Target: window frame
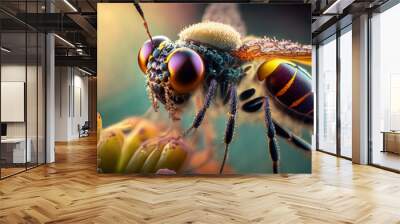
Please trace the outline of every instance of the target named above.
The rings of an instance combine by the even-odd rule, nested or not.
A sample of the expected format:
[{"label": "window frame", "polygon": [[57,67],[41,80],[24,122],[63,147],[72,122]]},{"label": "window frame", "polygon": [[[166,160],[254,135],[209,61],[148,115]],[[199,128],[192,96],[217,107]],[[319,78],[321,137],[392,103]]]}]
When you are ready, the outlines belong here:
[{"label": "window frame", "polygon": [[[315,68],[316,74],[316,103],[315,107],[316,113],[316,139],[316,151],[322,152],[328,154],[348,160],[352,160],[353,158],[342,155],[341,144],[341,124],[340,111],[341,113],[340,106],[341,102],[340,91],[341,73],[340,59],[340,40],[341,36],[348,32],[352,32],[352,23],[348,24],[331,35],[320,41],[316,45],[316,70]],[[320,92],[319,94],[320,80],[319,72],[320,62],[320,57],[318,49],[319,49],[321,44],[330,42],[331,41],[336,41],[336,62],[335,60],[336,66],[336,149],[335,153],[330,152],[326,150],[320,148],[319,137],[320,130],[319,129],[319,111],[320,109],[319,102]]]}]

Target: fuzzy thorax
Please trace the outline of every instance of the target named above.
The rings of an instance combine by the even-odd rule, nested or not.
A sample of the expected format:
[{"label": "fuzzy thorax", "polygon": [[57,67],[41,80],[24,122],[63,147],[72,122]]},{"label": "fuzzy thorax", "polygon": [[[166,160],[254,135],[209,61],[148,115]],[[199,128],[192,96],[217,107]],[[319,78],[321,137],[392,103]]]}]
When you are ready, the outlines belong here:
[{"label": "fuzzy thorax", "polygon": [[194,24],[182,30],[179,35],[179,39],[183,41],[194,41],[210,45],[223,50],[228,50],[228,51],[236,49],[241,46],[241,37],[239,33],[232,27],[228,25],[222,23],[212,22],[202,22],[200,23]]}]

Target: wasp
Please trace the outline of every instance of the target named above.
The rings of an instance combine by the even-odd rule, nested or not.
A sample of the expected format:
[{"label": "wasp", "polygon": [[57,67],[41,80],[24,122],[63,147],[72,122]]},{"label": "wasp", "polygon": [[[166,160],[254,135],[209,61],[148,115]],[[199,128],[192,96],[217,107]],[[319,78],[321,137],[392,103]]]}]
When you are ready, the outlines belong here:
[{"label": "wasp", "polygon": [[[267,37],[246,39],[242,38],[243,26],[239,29],[235,29],[235,25],[224,23],[220,21],[222,17],[208,19],[199,23],[188,26],[179,33],[179,39],[174,41],[165,36],[151,36],[142,8],[137,2],[133,4],[143,20],[145,28],[149,38],[143,45],[138,53],[138,65],[146,77],[147,90],[154,109],[157,110],[159,101],[170,114],[173,119],[177,119],[177,113],[184,107],[196,90],[202,89],[204,98],[203,105],[196,114],[190,127],[184,132],[184,136],[194,130],[199,128],[214,98],[219,98],[224,104],[228,104],[229,112],[227,118],[224,140],[225,147],[223,160],[218,173],[223,172],[230,145],[232,141],[237,118],[239,101],[247,101],[242,107],[243,111],[251,113],[263,109],[270,155],[273,163],[273,172],[278,174],[279,166],[279,147],[276,139],[276,135],[283,137],[300,148],[310,151],[310,145],[272,119],[271,114],[270,97],[296,116],[305,119],[312,119],[313,97],[311,90],[311,79],[307,72],[293,62],[308,64],[311,60],[311,46],[301,44],[288,40],[279,40]],[[258,83],[264,82],[267,95],[248,100],[255,94],[255,88],[250,88],[238,94],[238,86],[242,84],[248,69],[247,64],[255,59],[264,61],[257,70]]]}]

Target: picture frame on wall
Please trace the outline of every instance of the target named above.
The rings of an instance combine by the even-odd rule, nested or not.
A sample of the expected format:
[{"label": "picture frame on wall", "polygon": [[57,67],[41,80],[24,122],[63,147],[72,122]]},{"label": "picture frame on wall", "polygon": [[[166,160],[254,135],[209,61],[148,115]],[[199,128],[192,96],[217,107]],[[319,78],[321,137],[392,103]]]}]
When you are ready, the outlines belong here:
[{"label": "picture frame on wall", "polygon": [[149,174],[258,174],[281,173],[311,173],[311,138],[313,127],[313,97],[311,76],[311,10],[309,5],[206,3],[122,3],[118,4],[100,3],[98,7],[98,124],[98,171],[104,173]]}]

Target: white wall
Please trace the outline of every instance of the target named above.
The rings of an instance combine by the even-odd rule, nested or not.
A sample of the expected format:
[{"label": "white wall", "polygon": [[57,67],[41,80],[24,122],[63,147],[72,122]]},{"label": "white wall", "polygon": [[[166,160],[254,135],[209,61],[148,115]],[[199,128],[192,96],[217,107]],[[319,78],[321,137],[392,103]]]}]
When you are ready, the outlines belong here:
[{"label": "white wall", "polygon": [[[25,64],[23,65],[14,64],[11,64],[7,65],[2,65],[1,68],[1,81],[12,81],[25,82],[25,75],[26,73],[25,69]],[[10,123],[7,123],[7,137],[25,137],[25,123],[23,122],[14,122]],[[32,69],[32,67],[28,67],[28,71]],[[1,108],[1,110],[7,109],[5,108]]]},{"label": "white wall", "polygon": [[68,67],[56,67],[55,98],[55,141],[70,141],[79,138],[78,125],[83,125],[85,121],[88,121],[88,78],[76,68]]},{"label": "white wall", "polygon": [[[24,114],[26,109],[27,120],[23,122],[7,122],[7,137],[12,138],[24,138],[25,134],[29,140],[30,146],[32,153],[32,161],[36,163],[36,157],[39,158],[39,164],[44,162],[45,138],[44,104],[44,75],[41,66],[38,67],[30,65],[26,66],[23,64],[14,63],[12,64],[3,64],[1,67],[1,82],[22,82],[26,83],[26,107],[22,108]],[[6,110],[10,108],[1,108],[1,110]],[[6,95],[1,97],[7,97]],[[37,153],[40,155],[37,157]]]},{"label": "white wall", "polygon": [[70,76],[66,74],[68,74],[70,68],[64,67],[56,67],[55,70],[55,114],[54,112],[55,118],[55,141],[64,141],[68,140],[69,127],[68,123],[69,111],[68,112],[69,104],[68,102],[69,100],[68,92],[69,93]]},{"label": "white wall", "polygon": [[88,77],[82,77],[80,72],[77,76],[75,72],[74,81],[74,87],[75,85],[74,92],[74,103],[72,125],[72,135],[76,137],[78,137],[79,133],[77,128],[78,124],[83,125],[88,119]]},{"label": "white wall", "polygon": [[[25,78],[26,74],[26,69],[28,76],[29,86],[36,85],[36,81],[30,76],[32,75],[36,76],[36,66],[29,66],[26,68],[25,65],[13,64],[6,64],[1,66],[1,81],[8,82],[26,82]],[[25,137],[25,122],[7,122],[7,133],[8,137]],[[31,106],[36,112],[36,88],[27,88],[27,104],[33,102],[35,103],[27,106]],[[27,119],[29,123],[28,125],[28,129],[31,127],[36,131],[36,121],[37,117],[36,113],[27,113]],[[28,131],[28,138],[30,133],[34,133],[29,130]],[[33,111],[31,107],[28,111],[29,112]],[[1,110],[5,110],[8,108],[1,108]],[[35,124],[31,124],[32,121]]]}]

